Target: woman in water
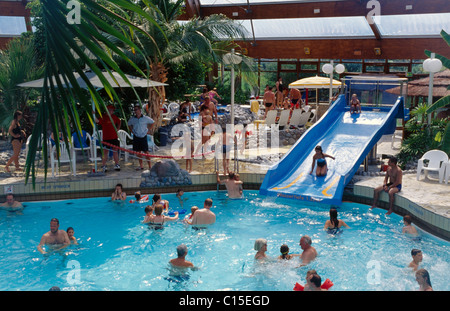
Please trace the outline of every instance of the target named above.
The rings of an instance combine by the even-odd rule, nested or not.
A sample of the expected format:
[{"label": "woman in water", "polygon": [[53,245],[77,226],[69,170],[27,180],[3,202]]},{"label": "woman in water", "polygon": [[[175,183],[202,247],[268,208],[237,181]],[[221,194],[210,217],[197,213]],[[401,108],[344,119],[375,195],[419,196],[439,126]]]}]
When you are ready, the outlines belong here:
[{"label": "woman in water", "polygon": [[254,248],[257,252],[254,258],[258,260],[267,258],[266,254],[265,254],[267,250],[267,240],[262,238],[260,238],[255,241]]},{"label": "woman in water", "polygon": [[123,187],[120,183],[116,185],[115,190],[112,194],[111,199],[113,201],[125,201],[126,199],[126,194],[127,193],[123,192]]},{"label": "woman in water", "polygon": [[417,271],[415,275],[416,276],[416,280],[420,286],[420,291],[433,291],[433,289],[431,285],[430,277],[428,271],[424,269],[421,269]]},{"label": "woman in water", "polygon": [[163,224],[164,226],[165,221],[170,221],[177,220],[178,218],[178,212],[175,212],[175,216],[174,217],[166,216],[162,215],[162,214],[164,207],[162,204],[157,204],[154,209],[155,214],[148,223],[151,226],[156,230],[159,229],[163,229]]},{"label": "woman in water", "polygon": [[330,215],[330,220],[327,220],[325,224],[324,229],[325,230],[329,233],[334,234],[338,233],[341,227],[349,228],[349,227],[344,221],[337,218],[338,216],[337,210],[333,208],[331,208],[329,213]]},{"label": "woman in water", "polygon": [[325,158],[327,157],[332,158],[334,161],[335,159],[333,156],[323,153],[322,147],[318,145],[318,146],[315,147],[315,154],[313,157],[312,167],[310,173],[311,174],[312,174],[316,161],[317,161],[316,177],[317,176],[325,176],[327,172],[327,164]]}]

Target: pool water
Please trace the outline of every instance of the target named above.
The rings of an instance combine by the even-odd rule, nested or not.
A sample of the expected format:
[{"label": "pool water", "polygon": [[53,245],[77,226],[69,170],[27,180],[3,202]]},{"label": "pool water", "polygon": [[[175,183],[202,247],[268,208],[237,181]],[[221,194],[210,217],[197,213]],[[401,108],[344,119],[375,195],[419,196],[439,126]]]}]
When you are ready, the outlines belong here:
[{"label": "pool water", "polygon": [[[179,221],[166,223],[163,230],[153,230],[141,223],[144,217],[144,204],[116,204],[105,198],[27,203],[22,215],[0,211],[0,290],[46,290],[57,285],[63,290],[89,291],[94,290],[193,290],[198,291],[207,290],[292,291],[296,282],[304,285],[306,272],[314,268],[324,281],[327,277],[335,284],[330,290],[380,291],[415,290],[419,288],[412,271],[407,266],[411,260],[411,248],[421,249],[424,256],[421,266],[429,271],[433,290],[449,291],[449,243],[421,231],[420,240],[401,235],[402,217],[395,215],[385,216],[385,210],[377,209],[369,212],[368,206],[346,202],[338,209],[339,215],[351,228],[338,235],[329,235],[323,229],[325,221],[329,219],[328,207],[259,196],[257,191],[245,191],[245,200],[230,200],[224,192],[209,191],[184,194],[184,208],[189,209],[193,204],[203,208],[203,201],[209,197],[213,199],[213,211],[217,217],[216,224],[205,230],[194,230]],[[49,231],[49,224],[52,217],[58,217],[62,231],[73,226],[79,245],[71,245],[63,252],[45,256],[36,250],[43,233]],[[316,260],[304,267],[298,268],[299,260],[281,261],[274,259],[280,255],[280,246],[287,243],[291,253],[301,253],[299,242],[301,235],[310,235],[319,254]],[[187,257],[198,269],[186,271],[180,278],[168,265],[168,261],[176,257],[176,246],[185,243],[189,249]],[[273,259],[260,263],[254,260],[254,241],[258,238],[268,239],[267,255]],[[163,199],[168,199],[172,210],[181,208],[175,194],[162,194]]]}]

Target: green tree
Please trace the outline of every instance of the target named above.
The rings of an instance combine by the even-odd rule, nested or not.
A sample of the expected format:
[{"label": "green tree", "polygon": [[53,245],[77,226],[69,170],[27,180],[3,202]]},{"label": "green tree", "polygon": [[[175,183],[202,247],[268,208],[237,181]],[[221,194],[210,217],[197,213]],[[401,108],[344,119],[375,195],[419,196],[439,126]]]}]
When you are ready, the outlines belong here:
[{"label": "green tree", "polygon": [[43,66],[37,61],[36,54],[36,50],[33,43],[33,36],[28,33],[21,37],[11,40],[5,49],[0,51],[0,89],[1,93],[0,108],[0,127],[8,127],[12,120],[14,111],[19,110],[24,111],[31,94],[34,90],[19,87],[16,85],[27,81],[36,79],[41,77],[43,73]]},{"label": "green tree", "polygon": [[[244,27],[223,15],[212,15],[202,19],[195,17],[187,21],[178,21],[177,19],[181,13],[184,1],[144,0],[137,3],[147,12],[151,12],[156,24],[137,14],[130,14],[130,19],[151,35],[151,37],[146,37],[137,32],[131,33],[131,39],[145,51],[146,60],[149,65],[148,78],[160,82],[168,82],[168,69],[172,66],[185,65],[193,61],[205,64],[208,69],[214,63],[221,63],[223,55],[229,52],[236,45],[231,42],[236,39],[244,39],[247,33]],[[161,122],[161,106],[166,97],[164,87],[149,89],[150,114],[158,127]],[[156,31],[158,27],[162,28],[168,40],[161,40],[162,33]]]},{"label": "green tree", "polygon": [[[441,136],[441,149],[450,155],[450,124],[447,120],[444,132]],[[431,114],[439,109],[450,105],[450,95],[441,98],[434,103],[427,109],[426,113]],[[439,58],[442,62],[444,67],[450,69],[450,59],[444,56],[440,55],[436,55],[436,58]],[[450,35],[443,30],[441,32],[441,36],[450,48]],[[431,52],[427,50],[425,54],[430,57],[431,56]],[[448,86],[447,90],[450,90],[450,86]]]},{"label": "green tree", "polygon": [[[72,129],[81,132],[80,115],[85,115],[92,124],[92,101],[98,111],[104,111],[106,105],[98,91],[90,82],[84,72],[84,67],[80,62],[87,65],[99,78],[103,85],[105,93],[108,99],[120,103],[120,99],[113,87],[105,78],[113,70],[117,72],[128,82],[127,78],[112,55],[116,55],[132,67],[142,76],[146,76],[143,70],[135,64],[131,58],[112,41],[120,41],[136,54],[143,54],[142,50],[126,34],[133,32],[138,32],[151,41],[151,35],[129,21],[127,11],[135,12],[147,20],[157,25],[152,15],[142,9],[131,1],[125,0],[112,0],[106,1],[84,0],[80,2],[64,0],[38,0],[37,10],[42,28],[42,44],[44,64],[44,86],[42,90],[36,123],[33,129],[26,166],[26,183],[31,175],[34,185],[36,173],[34,160],[39,138],[42,136],[46,142],[48,127],[54,132],[61,132],[67,144]],[[46,177],[48,162],[48,155],[47,145],[43,143],[43,155]],[[79,74],[82,80],[87,86],[87,90],[82,88],[76,78],[75,73]],[[166,40],[162,29],[156,26],[153,30],[160,33],[162,40]],[[55,145],[59,148],[58,139]],[[63,86],[70,85],[70,89]]]}]

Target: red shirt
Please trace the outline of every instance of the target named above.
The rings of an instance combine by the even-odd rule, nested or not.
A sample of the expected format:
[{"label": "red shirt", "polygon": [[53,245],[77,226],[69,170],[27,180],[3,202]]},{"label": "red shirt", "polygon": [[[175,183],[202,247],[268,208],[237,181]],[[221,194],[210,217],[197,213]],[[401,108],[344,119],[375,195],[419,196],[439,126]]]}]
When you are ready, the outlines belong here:
[{"label": "red shirt", "polygon": [[[103,135],[103,140],[109,140],[118,139],[118,136],[112,122],[107,114],[104,114],[102,118],[99,119],[99,123],[102,127]],[[115,115],[111,115],[111,117],[118,132],[120,124],[120,119]]]}]

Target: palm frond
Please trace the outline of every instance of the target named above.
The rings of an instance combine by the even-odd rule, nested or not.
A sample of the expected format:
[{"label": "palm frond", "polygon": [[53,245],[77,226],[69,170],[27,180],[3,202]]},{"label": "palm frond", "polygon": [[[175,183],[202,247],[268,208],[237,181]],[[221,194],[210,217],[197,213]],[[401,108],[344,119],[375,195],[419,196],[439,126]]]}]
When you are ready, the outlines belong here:
[{"label": "palm frond", "polygon": [[[65,143],[69,142],[71,138],[71,131],[81,132],[80,114],[86,115],[93,124],[92,111],[92,102],[98,110],[105,108],[105,102],[86,75],[78,59],[88,66],[98,77],[110,99],[120,103],[120,99],[106,77],[114,70],[131,86],[131,84],[112,56],[111,51],[130,65],[145,78],[145,72],[139,67],[120,49],[105,34],[112,36],[138,53],[143,54],[140,48],[126,35],[124,29],[130,29],[150,38],[150,35],[146,33],[124,17],[117,14],[95,0],[84,0],[80,8],[80,21],[77,25],[69,23],[67,19],[70,10],[66,7],[68,0],[41,0],[41,17],[44,30],[45,50],[45,59],[44,86],[42,92],[42,100],[38,110],[38,115],[30,143],[25,175],[27,183],[31,173],[34,186],[36,169],[34,159],[36,154],[38,139],[42,135],[45,143],[47,139],[47,131],[49,127],[55,133],[62,133]],[[131,1],[123,0],[109,0],[109,4],[119,9],[132,11],[143,16],[152,23],[152,17]],[[47,144],[42,144],[44,155],[45,178],[47,175]],[[75,77],[75,73],[79,74],[88,89],[83,89]],[[57,139],[56,146],[59,151],[59,144]],[[107,22],[99,16],[107,18]],[[140,100],[136,91],[136,99]],[[94,60],[89,56],[94,55]],[[81,107],[80,111],[77,102]]]}]

